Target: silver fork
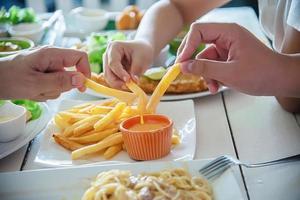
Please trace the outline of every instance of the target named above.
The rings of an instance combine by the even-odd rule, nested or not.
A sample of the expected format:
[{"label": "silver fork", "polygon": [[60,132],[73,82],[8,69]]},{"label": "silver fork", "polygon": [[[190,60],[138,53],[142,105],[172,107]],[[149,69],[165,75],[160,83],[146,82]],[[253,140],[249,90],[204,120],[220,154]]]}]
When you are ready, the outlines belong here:
[{"label": "silver fork", "polygon": [[271,161],[258,163],[252,164],[243,163],[240,161],[231,157],[226,155],[218,157],[207,164],[200,169],[199,171],[203,176],[209,180],[212,180],[216,178],[222,174],[228,169],[232,166],[236,165],[240,165],[247,168],[255,168],[268,166],[278,164],[291,162],[300,161],[300,154],[292,156],[291,156]]}]

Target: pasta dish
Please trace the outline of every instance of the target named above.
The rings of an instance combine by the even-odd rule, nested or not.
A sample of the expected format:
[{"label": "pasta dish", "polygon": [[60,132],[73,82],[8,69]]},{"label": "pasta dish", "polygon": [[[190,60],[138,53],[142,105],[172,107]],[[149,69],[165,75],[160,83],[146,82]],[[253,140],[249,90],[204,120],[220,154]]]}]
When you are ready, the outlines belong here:
[{"label": "pasta dish", "polygon": [[213,194],[212,189],[208,181],[201,177],[192,176],[185,170],[181,168],[176,168],[152,173],[143,173],[133,176],[130,171],[118,170],[113,170],[102,172],[97,176],[95,181],[91,183],[91,187],[87,189],[82,198],[82,200],[144,200],[213,200]]}]

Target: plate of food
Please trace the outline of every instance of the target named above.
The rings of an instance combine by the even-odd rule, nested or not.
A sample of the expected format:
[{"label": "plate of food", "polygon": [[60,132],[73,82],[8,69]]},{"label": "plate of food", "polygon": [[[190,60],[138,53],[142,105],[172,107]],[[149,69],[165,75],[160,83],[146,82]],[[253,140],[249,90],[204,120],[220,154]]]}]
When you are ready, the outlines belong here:
[{"label": "plate of food", "polygon": [[[120,136],[120,123],[126,119],[137,115],[137,111],[135,106],[125,106],[121,112],[116,110],[120,109],[122,103],[115,99],[93,102],[85,102],[70,100],[64,100],[60,105],[58,114],[54,118],[47,126],[44,131],[41,139],[40,148],[35,158],[34,162],[39,165],[49,167],[68,166],[86,164],[101,164],[132,163],[137,161],[129,157],[123,140]],[[184,101],[170,102],[161,102],[158,106],[157,113],[166,115],[173,120],[173,125],[172,146],[169,154],[156,161],[186,160],[192,160],[195,154],[196,128],[193,101],[189,100]],[[103,123],[107,124],[106,128],[97,130],[98,125]],[[108,120],[107,122],[103,122],[103,119]]]},{"label": "plate of food", "polygon": [[[186,161],[156,162],[146,166],[145,163],[141,163],[101,166],[83,166],[68,168],[52,169],[4,173],[0,174],[1,183],[0,192],[1,197],[8,200],[25,199],[33,200],[38,199],[53,200],[68,199],[153,199],[213,199],[218,200],[245,199],[241,190],[240,185],[235,177],[234,171],[230,169],[225,172],[217,179],[212,182],[209,182],[199,174],[198,170],[210,160],[195,160],[193,161]],[[30,178],[30,184],[27,183]]]},{"label": "plate of food", "polygon": [[[11,102],[15,104],[26,108],[26,121],[27,121],[24,127],[24,130],[21,130],[20,135],[17,137],[9,141],[0,143],[0,159],[14,152],[19,149],[25,145],[34,138],[37,134],[41,132],[44,127],[46,126],[50,119],[50,113],[47,104],[43,103],[39,103],[27,100],[15,100]],[[11,121],[14,119],[6,119]],[[12,112],[11,108],[10,111]],[[5,133],[0,133],[3,134]]]}]

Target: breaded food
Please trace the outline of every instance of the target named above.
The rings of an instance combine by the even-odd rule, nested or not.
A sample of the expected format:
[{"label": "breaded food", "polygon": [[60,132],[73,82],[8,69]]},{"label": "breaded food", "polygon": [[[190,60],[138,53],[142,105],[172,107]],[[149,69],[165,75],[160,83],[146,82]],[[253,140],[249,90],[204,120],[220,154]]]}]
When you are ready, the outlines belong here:
[{"label": "breaded food", "polygon": [[[168,94],[180,94],[193,93],[198,92],[205,91],[208,89],[206,84],[203,78],[201,77],[196,76],[192,75],[180,74],[178,78],[173,81],[169,87],[166,92]],[[151,94],[155,89],[159,82],[159,80],[152,80],[144,76],[141,76],[139,80],[138,84],[146,93]],[[94,74],[92,76],[92,80],[93,80],[103,85],[108,86],[109,86],[104,77],[104,73],[98,74],[100,75]]]}]

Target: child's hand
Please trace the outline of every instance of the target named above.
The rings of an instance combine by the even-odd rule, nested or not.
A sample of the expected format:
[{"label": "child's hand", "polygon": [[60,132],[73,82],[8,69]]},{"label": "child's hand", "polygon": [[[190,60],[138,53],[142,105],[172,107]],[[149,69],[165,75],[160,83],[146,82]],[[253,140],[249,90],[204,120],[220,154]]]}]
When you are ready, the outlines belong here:
[{"label": "child's hand", "polygon": [[[28,99],[40,101],[44,101],[48,99],[55,99],[63,92],[67,91],[73,88],[77,88],[81,91],[85,90],[84,84],[85,76],[90,77],[90,71],[87,54],[83,52],[75,50],[50,47],[45,47],[37,50],[30,51],[14,56],[2,58],[0,61],[0,99]],[[75,65],[78,71],[65,71],[65,67],[70,67]]]},{"label": "child's hand", "polygon": [[[274,52],[263,44],[253,35],[244,28],[235,24],[219,24],[215,23],[209,24],[194,23],[191,28],[180,47],[177,62],[184,62],[181,69],[185,73],[191,73],[200,75],[208,80],[210,90],[215,93],[218,89],[218,83],[238,90],[245,93],[255,95],[276,95],[281,83],[278,81],[282,75],[282,67],[285,59],[283,55]],[[196,60],[189,60],[200,43],[211,43],[213,44],[198,54]]]},{"label": "child's hand", "polygon": [[104,63],[104,72],[106,79],[111,86],[117,88],[122,88],[125,82],[127,82],[131,77],[135,80],[146,71],[151,64],[154,56],[153,50],[151,46],[145,42],[136,40],[134,41],[126,41],[128,42],[116,41],[112,42],[109,44],[103,59]]}]

